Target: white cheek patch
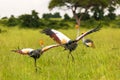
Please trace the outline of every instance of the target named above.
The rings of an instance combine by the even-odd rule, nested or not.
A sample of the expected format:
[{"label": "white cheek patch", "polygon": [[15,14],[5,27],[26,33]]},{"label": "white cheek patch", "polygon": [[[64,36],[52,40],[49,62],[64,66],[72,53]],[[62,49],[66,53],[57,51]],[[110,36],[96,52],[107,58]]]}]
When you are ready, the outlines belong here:
[{"label": "white cheek patch", "polygon": [[92,46],[92,43],[85,43],[89,46]]}]

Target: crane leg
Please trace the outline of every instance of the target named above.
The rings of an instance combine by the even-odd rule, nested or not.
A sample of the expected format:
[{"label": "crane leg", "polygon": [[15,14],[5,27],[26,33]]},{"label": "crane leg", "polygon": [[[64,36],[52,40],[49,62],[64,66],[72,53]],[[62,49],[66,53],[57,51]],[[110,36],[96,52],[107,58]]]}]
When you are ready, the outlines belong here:
[{"label": "crane leg", "polygon": [[35,70],[37,73],[37,69],[36,58],[34,58],[35,62],[34,64],[35,66]]},{"label": "crane leg", "polygon": [[72,58],[73,63],[74,62],[74,58],[71,52],[70,54]]},{"label": "crane leg", "polygon": [[37,59],[35,57],[34,59],[35,71],[38,72],[38,70],[41,70],[41,68],[37,66],[37,62],[36,61]]},{"label": "crane leg", "polygon": [[74,57],[71,52],[71,50],[68,55],[68,59],[69,59],[69,55],[71,55],[73,63],[74,61]]}]

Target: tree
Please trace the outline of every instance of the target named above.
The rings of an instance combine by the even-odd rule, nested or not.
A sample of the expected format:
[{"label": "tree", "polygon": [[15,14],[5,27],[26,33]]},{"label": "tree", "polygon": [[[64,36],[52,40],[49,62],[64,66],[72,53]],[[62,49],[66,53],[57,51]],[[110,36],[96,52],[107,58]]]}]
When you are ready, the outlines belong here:
[{"label": "tree", "polygon": [[60,14],[61,13],[57,12],[53,14],[49,13],[47,13],[43,14],[43,17],[41,17],[46,19],[53,18],[61,18]]},{"label": "tree", "polygon": [[114,14],[115,8],[113,7],[111,5],[108,9],[109,12],[107,16],[112,20],[115,20],[116,16],[115,12]]},{"label": "tree", "polygon": [[91,10],[93,13],[93,18],[97,20],[100,20],[104,18],[104,10],[102,6],[97,6],[91,9],[93,10]]},{"label": "tree", "polygon": [[71,18],[67,15],[69,14],[64,14],[64,20],[69,20]]},{"label": "tree", "polygon": [[7,26],[16,26],[17,24],[17,19],[13,16],[15,15],[10,15],[12,16],[8,19],[7,24]]},{"label": "tree", "polygon": [[52,16],[52,14],[50,13],[44,13],[42,17],[42,18],[47,19],[51,18]]},{"label": "tree", "polygon": [[78,13],[77,15],[79,18],[82,14],[83,15],[81,19],[82,20],[86,20],[90,19],[90,15],[87,13]]},{"label": "tree", "polygon": [[32,27],[32,16],[28,14],[24,14],[20,16],[19,17],[20,23],[23,25],[21,26]]},{"label": "tree", "polygon": [[32,25],[33,27],[37,27],[41,25],[40,24],[39,19],[40,19],[38,15],[38,14],[39,13],[34,10],[32,10],[32,16],[31,14],[32,18]]},{"label": "tree", "polygon": [[[48,7],[50,9],[52,9],[56,7],[67,7],[67,8],[72,10],[73,15],[76,20],[77,24],[80,25],[81,18],[84,16],[82,15],[81,14],[79,18],[77,15],[78,11],[80,14],[83,13],[82,11],[84,8],[84,13],[88,13],[90,9],[91,11],[92,8],[101,7],[99,6],[103,7],[100,9],[104,9],[110,5],[114,5],[115,7],[116,4],[120,5],[120,0],[51,0]],[[102,13],[98,14],[102,17],[102,15],[100,15],[104,13]]]},{"label": "tree", "polygon": [[35,20],[39,20],[38,12],[37,12],[34,10],[32,10],[32,16]]},{"label": "tree", "polygon": [[60,14],[61,13],[57,12],[53,14],[52,17],[53,18],[61,18]]},{"label": "tree", "polygon": [[32,14],[26,14],[19,16],[19,19],[22,25],[22,26],[31,27],[39,27],[40,25],[38,14],[35,10],[32,10]]}]

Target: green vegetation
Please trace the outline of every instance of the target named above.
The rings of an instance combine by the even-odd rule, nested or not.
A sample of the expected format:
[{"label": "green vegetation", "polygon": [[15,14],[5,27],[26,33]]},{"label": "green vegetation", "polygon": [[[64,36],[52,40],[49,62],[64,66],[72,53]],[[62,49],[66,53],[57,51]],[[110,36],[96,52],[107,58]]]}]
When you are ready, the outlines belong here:
[{"label": "green vegetation", "polygon": [[[21,28],[35,28],[33,29],[42,28],[40,29],[45,28],[50,28],[61,29],[65,29],[72,28],[74,27],[76,23],[74,18],[70,18],[67,14],[65,14],[65,18],[64,19],[60,18],[47,18],[49,19],[40,18],[40,19],[34,16],[27,14],[23,15],[22,15],[18,18],[14,18],[16,17],[12,16],[9,18],[5,18],[0,20],[0,25],[2,25],[8,27],[14,27],[19,26]],[[88,28],[94,28],[92,27],[96,26],[101,22],[104,28],[105,27],[120,28],[120,18],[118,15],[117,18],[114,20],[110,20],[107,16],[102,20],[97,21],[93,18],[89,18],[88,20],[89,15],[88,17],[86,13],[86,16],[83,16],[83,18],[81,22],[81,26],[79,27]]]},{"label": "green vegetation", "polygon": [[61,18],[60,14],[61,13],[57,12],[53,14],[49,13],[44,13],[42,17],[43,18],[47,19],[52,18]]},{"label": "green vegetation", "polygon": [[[114,12],[116,8],[116,5],[120,6],[120,1],[116,0],[83,0],[85,1],[77,0],[51,0],[49,5],[49,9],[52,9],[56,7],[61,7],[66,6],[67,8],[72,10],[73,16],[72,18],[65,14],[63,20],[61,17],[59,13],[57,12],[53,14],[49,13],[45,13],[42,18],[39,18],[38,14],[39,13],[34,10],[32,10],[31,14],[23,14],[17,17],[16,18],[13,14],[9,19],[8,17],[4,17],[0,19],[0,80],[119,80],[120,78],[120,41],[120,35],[119,37],[120,31],[120,14],[118,17]],[[34,60],[28,56],[24,56],[16,53],[11,52],[12,49],[17,49],[18,47],[23,48],[32,48],[36,49],[41,48],[41,47],[38,41],[43,40],[45,44],[45,46],[53,44],[55,44],[55,42],[47,36],[43,34],[41,34],[38,32],[44,28],[52,28],[57,29],[65,34],[72,39],[75,39],[77,31],[74,27],[77,23],[80,27],[80,31],[83,32],[87,31],[91,28],[95,27],[100,23],[101,23],[103,27],[100,31],[89,35],[86,37],[93,40],[95,44],[96,49],[90,48],[86,48],[80,40],[79,44],[76,50],[72,52],[75,58],[75,62],[72,62],[72,58],[68,59],[67,57],[68,55],[68,51],[65,51],[62,47],[58,47],[50,50],[44,53],[37,62],[39,68],[38,72],[35,71],[34,62],[33,63]],[[108,15],[104,16],[104,10],[109,11]],[[90,15],[89,12],[93,12],[93,15]],[[79,8],[79,12],[77,13],[78,8]],[[82,10],[83,9],[86,11],[82,12]]]},{"label": "green vegetation", "polygon": [[[104,19],[104,15],[106,12],[107,11],[108,11],[108,15],[107,17],[112,20],[115,19],[116,15],[117,14],[114,14],[115,9],[117,8],[116,6],[120,7],[120,0],[83,0],[85,1],[81,0],[50,0],[49,6],[48,7],[50,10],[57,7],[65,7],[71,10],[73,14],[73,16],[76,20],[76,23],[80,26],[81,26],[80,24],[81,20],[87,18],[89,19],[89,15],[91,11],[93,14],[94,15],[92,15],[95,20],[102,20]],[[84,12],[82,11],[84,8]]]},{"label": "green vegetation", "polygon": [[[40,48],[39,41],[40,39],[44,40],[45,45],[48,45],[56,43],[55,42],[47,36],[43,35],[45,34],[41,34],[38,32],[42,29],[19,28],[18,26],[14,27],[10,27],[2,26],[1,24],[0,29],[0,75],[0,79],[3,80],[119,80],[120,78],[120,41],[119,43],[120,38],[119,33],[120,35],[120,29],[112,28],[105,28],[105,26],[98,32],[89,35],[85,37],[87,38],[91,38],[95,43],[96,48],[94,49],[90,48],[86,48],[82,43],[81,40],[76,50],[72,52],[75,58],[75,64],[74,61],[73,63],[71,58],[67,60],[68,51],[64,51],[62,47],[55,48],[48,51],[44,53],[37,62],[40,69],[37,73],[35,71],[33,59],[27,56],[26,56],[11,52],[11,50],[17,48],[18,46],[21,48],[25,48],[30,47],[35,49]],[[75,39],[76,35],[76,29],[72,27],[73,25],[68,30],[58,29],[72,39]],[[89,29],[83,28],[81,28],[81,32],[85,31]],[[108,26],[113,25],[112,23],[116,23],[114,22],[113,22]]]}]

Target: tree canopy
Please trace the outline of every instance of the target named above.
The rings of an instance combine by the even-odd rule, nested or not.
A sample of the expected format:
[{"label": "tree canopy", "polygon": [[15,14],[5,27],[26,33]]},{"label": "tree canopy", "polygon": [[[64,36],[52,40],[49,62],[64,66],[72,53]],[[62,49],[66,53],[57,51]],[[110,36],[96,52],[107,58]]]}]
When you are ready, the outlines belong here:
[{"label": "tree canopy", "polygon": [[[83,15],[82,14],[79,18],[77,15],[77,12],[81,14],[82,12],[83,14],[82,9],[84,9],[84,13],[88,13],[89,11],[99,9],[100,10],[99,13],[100,11],[99,16],[101,16],[98,18],[102,18],[103,14],[103,10],[109,7],[110,6],[114,6],[112,7],[119,6],[120,6],[120,0],[51,0],[48,7],[50,9],[52,9],[56,7],[65,7],[66,5],[67,8],[72,10],[73,15],[76,20],[77,24],[80,25],[80,21]],[[96,11],[94,11],[94,13],[96,16],[95,17],[99,15],[97,15],[96,15]]]},{"label": "tree canopy", "polygon": [[21,22],[22,26],[31,27],[39,27],[40,24],[39,19],[38,13],[34,10],[32,10],[32,14],[24,14],[19,16],[20,24]]},{"label": "tree canopy", "polygon": [[52,18],[61,18],[60,13],[58,12],[53,13],[55,14],[49,13],[44,13],[42,17],[43,18],[47,19]]},{"label": "tree canopy", "polygon": [[110,5],[118,5],[116,4],[120,5],[120,0],[51,0],[48,7],[49,9],[53,9],[55,7],[68,6],[70,6],[66,4],[70,4],[71,6],[72,8],[72,6],[75,7],[79,7],[84,8],[88,7],[88,8],[97,6],[108,7]]}]

